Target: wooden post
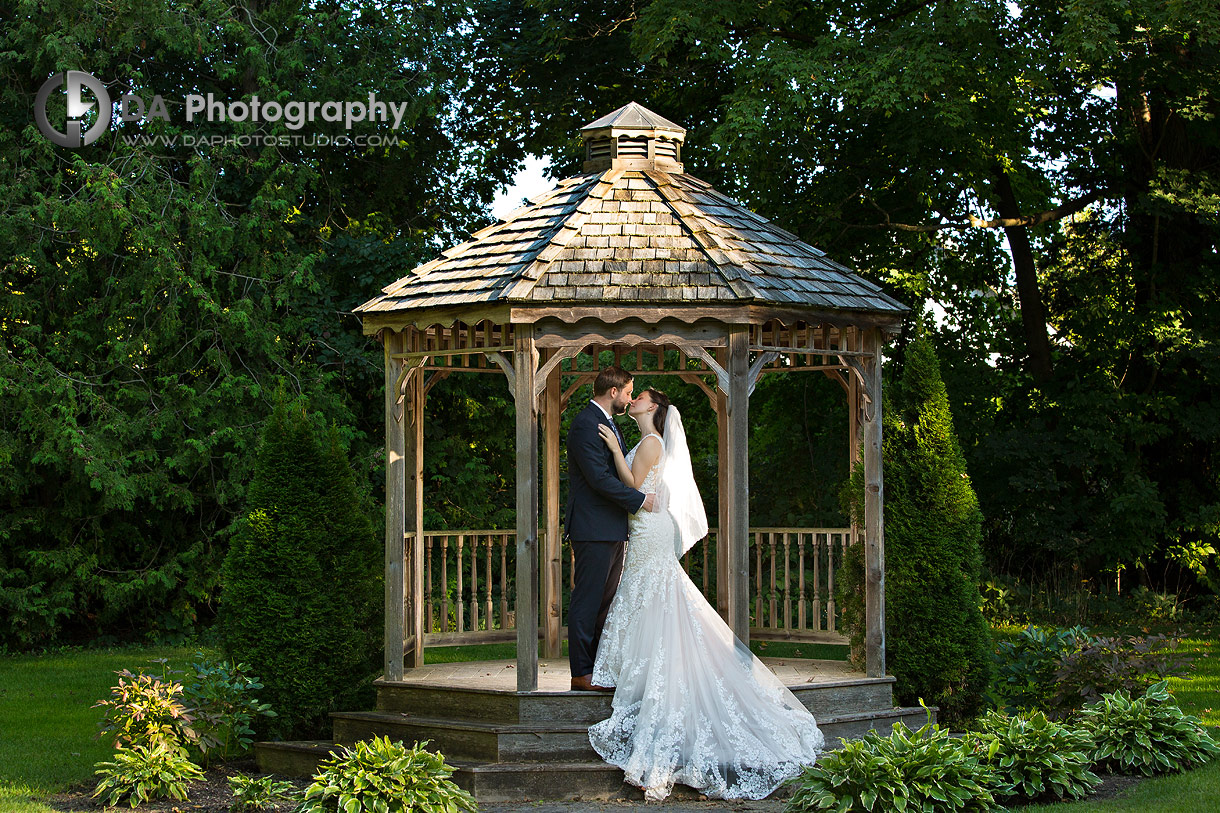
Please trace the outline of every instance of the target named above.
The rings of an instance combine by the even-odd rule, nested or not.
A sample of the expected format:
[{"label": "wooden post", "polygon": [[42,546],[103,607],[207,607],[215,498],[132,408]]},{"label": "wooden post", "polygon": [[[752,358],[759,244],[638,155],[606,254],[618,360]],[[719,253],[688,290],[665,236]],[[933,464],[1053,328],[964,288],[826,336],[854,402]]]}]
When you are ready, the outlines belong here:
[{"label": "wooden post", "polygon": [[394,681],[403,679],[405,586],[404,511],[406,466],[405,459],[405,409],[399,413],[396,385],[402,362],[392,358],[392,354],[400,354],[405,350],[404,333],[386,330],[384,335],[386,454],[384,595],[384,679]]},{"label": "wooden post", "polygon": [[[715,405],[718,435],[717,446],[718,470],[718,508],[716,544],[716,607],[722,618],[729,624],[729,599],[730,579],[728,575],[730,558],[728,544],[728,519],[731,496],[728,471],[730,452],[728,437],[728,394],[716,388],[715,393]],[[722,367],[727,367],[726,352],[718,349],[715,354],[718,362]]]},{"label": "wooden post", "polygon": [[[424,635],[423,612],[424,588],[423,553],[424,549],[423,526],[423,444],[425,385],[424,370],[421,366],[415,372],[408,383],[404,401],[405,458],[407,473],[404,527],[411,537],[407,564],[410,570],[406,574],[406,597],[410,607],[408,633],[410,648],[405,654],[407,667],[418,667],[424,665]],[[416,349],[423,349],[423,335],[418,331],[414,331]]]},{"label": "wooden post", "polygon": [[557,366],[547,378],[544,396],[544,476],[545,536],[542,553],[543,571],[541,582],[544,626],[543,657],[558,658],[562,652],[560,639],[562,583],[561,541],[559,523],[560,512],[559,499],[559,457],[561,406],[561,388],[560,371]]},{"label": "wooden post", "polygon": [[728,493],[729,507],[726,525],[720,529],[727,537],[728,558],[725,563],[729,578],[728,593],[728,622],[735,635],[744,643],[749,644],[749,493],[748,470],[748,407],[749,391],[748,326],[729,326],[728,374],[730,390],[727,401],[727,448],[728,456],[726,484]]},{"label": "wooden post", "polygon": [[862,430],[865,479],[865,552],[866,672],[869,677],[885,676],[885,602],[883,506],[884,502],[882,452],[882,381],[881,377],[882,357],[881,332],[876,328],[869,328],[864,336],[864,351],[871,354],[864,359],[865,389],[871,400],[864,410]]},{"label": "wooden post", "polygon": [[523,693],[537,690],[538,670],[538,628],[539,606],[538,575],[538,432],[534,383],[538,365],[533,324],[516,324],[515,329],[515,350],[514,354],[517,466],[516,478],[517,552],[516,578],[517,597],[516,610],[517,640],[517,690]]}]

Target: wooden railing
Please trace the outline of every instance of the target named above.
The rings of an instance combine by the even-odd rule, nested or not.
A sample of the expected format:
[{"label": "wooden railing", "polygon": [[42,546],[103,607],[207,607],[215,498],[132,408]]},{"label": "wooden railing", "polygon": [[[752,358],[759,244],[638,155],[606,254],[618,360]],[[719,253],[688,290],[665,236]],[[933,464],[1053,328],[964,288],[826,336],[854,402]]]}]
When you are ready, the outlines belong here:
[{"label": "wooden railing", "polygon": [[[516,533],[512,530],[455,530],[424,533],[424,593],[422,605],[426,647],[516,641]],[[756,639],[844,643],[834,593],[836,576],[848,546],[854,542],[850,528],[751,528],[750,533],[750,581],[751,637]],[[714,606],[717,602],[716,529],[712,529],[707,538],[693,547],[681,560],[686,572]],[[566,633],[562,626],[572,584],[574,564],[570,547],[565,541],[561,549],[562,568],[561,635]]]}]

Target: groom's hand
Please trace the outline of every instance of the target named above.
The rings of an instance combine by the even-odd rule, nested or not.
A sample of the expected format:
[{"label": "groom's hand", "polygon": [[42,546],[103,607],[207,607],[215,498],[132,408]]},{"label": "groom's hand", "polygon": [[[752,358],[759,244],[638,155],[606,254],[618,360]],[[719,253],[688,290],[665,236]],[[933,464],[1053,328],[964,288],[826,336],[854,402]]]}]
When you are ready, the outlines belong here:
[{"label": "groom's hand", "polygon": [[642,510],[650,512],[654,511],[655,497],[655,493],[647,493],[641,507]]}]

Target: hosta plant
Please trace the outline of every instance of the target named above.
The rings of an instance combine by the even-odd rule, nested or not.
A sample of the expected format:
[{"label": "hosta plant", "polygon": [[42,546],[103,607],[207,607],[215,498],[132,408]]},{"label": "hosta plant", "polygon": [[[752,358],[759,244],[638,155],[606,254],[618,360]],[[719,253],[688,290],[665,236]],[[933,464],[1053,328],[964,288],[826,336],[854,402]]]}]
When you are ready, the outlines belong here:
[{"label": "hosta plant", "polygon": [[968,743],[930,722],[914,732],[897,723],[888,737],[871,730],[858,740],[845,741],[841,749],[827,753],[795,780],[796,789],[786,807],[789,813],[819,811],[887,813],[907,811],[925,813],[993,810],[996,805],[990,788],[996,785],[995,777],[973,752]]},{"label": "hosta plant", "polygon": [[293,800],[297,794],[295,786],[289,782],[276,779],[272,776],[248,776],[240,774],[229,776],[227,780],[234,797],[229,813],[252,813],[274,809],[279,805]]},{"label": "hosta plant", "polygon": [[1080,714],[1081,724],[1090,731],[1095,742],[1093,758],[1097,766],[1117,773],[1151,775],[1168,772],[1175,772],[1207,762],[1220,752],[1220,748],[1198,719],[1183,712],[1171,698],[1165,680],[1150,686],[1142,696],[1134,698],[1125,691],[1104,695],[1101,701],[1084,709]]},{"label": "hosta plant", "polygon": [[407,749],[401,742],[390,742],[387,736],[361,742],[322,762],[312,784],[307,787],[299,812],[304,813],[454,813],[478,810],[474,799],[450,780],[454,769],[446,764],[442,755],[425,750],[426,741]]},{"label": "hosta plant", "polygon": [[165,743],[153,746],[137,745],[127,748],[119,748],[114,752],[113,761],[97,763],[95,773],[101,778],[92,796],[101,797],[105,806],[114,806],[125,799],[133,808],[148,801],[161,798],[187,799],[186,782],[203,778],[203,772],[183,754],[180,748]]},{"label": "hosta plant", "polygon": [[1092,764],[1093,742],[1088,732],[1049,720],[1043,712],[1037,712],[1013,717],[991,712],[979,720],[979,732],[973,736],[978,755],[995,773],[997,784],[993,786],[994,796],[1002,803],[1016,801],[1060,800],[1087,796],[1101,780],[1090,770]]}]

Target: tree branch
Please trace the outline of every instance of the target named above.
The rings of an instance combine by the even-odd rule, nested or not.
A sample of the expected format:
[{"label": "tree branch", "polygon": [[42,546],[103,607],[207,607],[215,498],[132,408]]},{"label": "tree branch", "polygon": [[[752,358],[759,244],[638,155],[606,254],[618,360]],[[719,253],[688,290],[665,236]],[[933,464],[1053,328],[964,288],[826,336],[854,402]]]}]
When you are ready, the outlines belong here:
[{"label": "tree branch", "polygon": [[964,221],[943,221],[931,224],[916,224],[894,223],[887,219],[884,223],[855,225],[856,228],[884,229],[923,233],[930,233],[945,229],[974,228],[996,229],[1001,228],[1030,227],[1061,219],[1084,209],[1091,204],[1105,197],[1104,192],[1096,191],[1053,209],[1029,215],[989,220],[983,220],[971,215]]}]

